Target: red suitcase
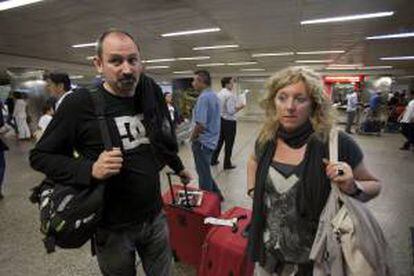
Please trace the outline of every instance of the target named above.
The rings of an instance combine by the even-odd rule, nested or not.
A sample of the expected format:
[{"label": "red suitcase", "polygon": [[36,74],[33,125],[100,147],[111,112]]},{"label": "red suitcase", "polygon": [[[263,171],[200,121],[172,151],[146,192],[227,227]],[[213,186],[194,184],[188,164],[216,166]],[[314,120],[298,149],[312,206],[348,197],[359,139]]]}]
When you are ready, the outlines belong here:
[{"label": "red suitcase", "polygon": [[238,220],[237,229],[233,229],[227,226],[214,226],[209,232],[204,243],[201,263],[198,272],[198,276],[249,276],[253,275],[254,265],[248,258],[247,253],[247,238],[244,234],[245,230],[251,219],[251,210],[246,209],[239,207],[234,207],[223,214],[220,218],[223,219],[229,219],[246,215],[247,218]]},{"label": "red suitcase", "polygon": [[[170,190],[163,194],[164,208],[166,213],[170,234],[170,241],[174,256],[177,260],[198,268],[201,258],[201,251],[204,240],[211,226],[204,224],[204,218],[209,217],[218,217],[221,213],[221,206],[219,197],[214,193],[203,191],[203,196],[201,206],[190,208],[186,208],[173,203],[171,192],[175,195],[177,190],[183,190],[184,186],[183,185],[170,185]],[[199,189],[192,187],[187,187],[188,191],[193,191]],[[168,177],[171,184],[170,174]]]}]

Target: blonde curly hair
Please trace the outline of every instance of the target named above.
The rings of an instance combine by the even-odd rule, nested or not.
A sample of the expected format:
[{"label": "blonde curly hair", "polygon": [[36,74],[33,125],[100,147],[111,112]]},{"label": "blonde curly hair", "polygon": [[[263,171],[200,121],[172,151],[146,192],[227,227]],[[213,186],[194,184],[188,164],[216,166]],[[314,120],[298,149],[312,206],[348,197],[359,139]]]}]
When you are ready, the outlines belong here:
[{"label": "blonde curly hair", "polygon": [[334,118],[330,100],[323,89],[323,82],[321,76],[311,69],[306,67],[288,67],[276,73],[268,79],[266,86],[267,90],[268,90],[265,97],[260,103],[261,107],[265,110],[265,120],[258,137],[258,141],[260,145],[263,145],[274,138],[279,126],[277,111],[274,99],[279,90],[289,85],[295,84],[302,81],[306,88],[306,90],[312,101],[312,110],[310,120],[314,129],[316,134],[323,140],[326,141],[333,124]]}]

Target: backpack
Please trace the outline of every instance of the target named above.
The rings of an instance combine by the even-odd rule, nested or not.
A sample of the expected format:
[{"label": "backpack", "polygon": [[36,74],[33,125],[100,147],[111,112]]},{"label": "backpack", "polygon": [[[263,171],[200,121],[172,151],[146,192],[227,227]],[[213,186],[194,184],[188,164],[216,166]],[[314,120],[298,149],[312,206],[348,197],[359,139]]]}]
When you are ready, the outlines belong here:
[{"label": "backpack", "polygon": [[[57,183],[49,178],[46,177],[41,184],[33,188],[30,198],[31,202],[39,204],[40,214],[40,230],[44,236],[43,240],[47,253],[51,253],[55,251],[55,246],[62,248],[78,248],[84,245],[88,240],[92,239],[103,214],[103,204],[105,183],[98,183],[86,186],[82,185]],[[101,94],[95,89],[91,89],[90,93],[95,106],[95,114],[99,120],[99,125],[105,148],[107,150],[112,148],[112,144],[109,133],[104,114],[104,100]]]}]

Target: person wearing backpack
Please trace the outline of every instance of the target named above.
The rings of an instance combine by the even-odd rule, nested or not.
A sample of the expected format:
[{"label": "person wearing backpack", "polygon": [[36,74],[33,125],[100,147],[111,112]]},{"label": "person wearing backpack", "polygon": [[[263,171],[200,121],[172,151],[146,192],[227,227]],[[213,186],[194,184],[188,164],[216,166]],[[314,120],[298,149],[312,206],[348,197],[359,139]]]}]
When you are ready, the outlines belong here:
[{"label": "person wearing backpack", "polygon": [[[90,92],[82,89],[67,96],[60,106],[44,134],[30,154],[31,167],[42,172],[55,182],[91,186],[104,184],[103,214],[95,235],[95,250],[102,275],[136,275],[135,256],[137,251],[142,261],[143,269],[147,275],[171,275],[172,255],[168,238],[168,228],[165,216],[162,212],[162,203],[160,187],[159,170],[165,163],[182,178],[191,179],[191,175],[184,167],[177,154],[178,148],[166,105],[160,87],[150,78],[144,75],[139,48],[130,34],[119,30],[108,30],[101,35],[97,44],[97,53],[94,62],[98,72],[104,76],[105,81],[97,87],[97,92],[104,102],[104,117],[113,147],[109,150],[104,150],[99,121],[94,111],[94,103]],[[72,153],[76,150],[79,156],[75,159]]]}]

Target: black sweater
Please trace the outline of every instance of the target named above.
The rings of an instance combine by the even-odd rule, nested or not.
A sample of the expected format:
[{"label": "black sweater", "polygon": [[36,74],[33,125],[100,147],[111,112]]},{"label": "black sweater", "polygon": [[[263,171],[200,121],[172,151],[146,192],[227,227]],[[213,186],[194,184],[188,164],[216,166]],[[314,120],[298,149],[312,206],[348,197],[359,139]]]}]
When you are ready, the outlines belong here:
[{"label": "black sweater", "polygon": [[[110,226],[146,220],[159,212],[162,205],[161,201],[159,177],[160,160],[166,163],[177,172],[183,169],[182,163],[176,153],[150,144],[148,137],[150,137],[148,123],[144,120],[143,115],[138,113],[136,98],[126,98],[116,97],[100,87],[98,93],[103,93],[105,104],[105,113],[113,145],[122,149],[124,161],[121,173],[108,179],[106,184],[103,226]],[[44,134],[30,154],[30,161],[33,168],[44,173],[54,181],[64,184],[94,185],[95,180],[91,175],[93,163],[104,149],[99,127],[90,93],[86,90],[80,90],[69,95],[65,98]],[[74,149],[80,154],[80,158],[73,158]]]}]

